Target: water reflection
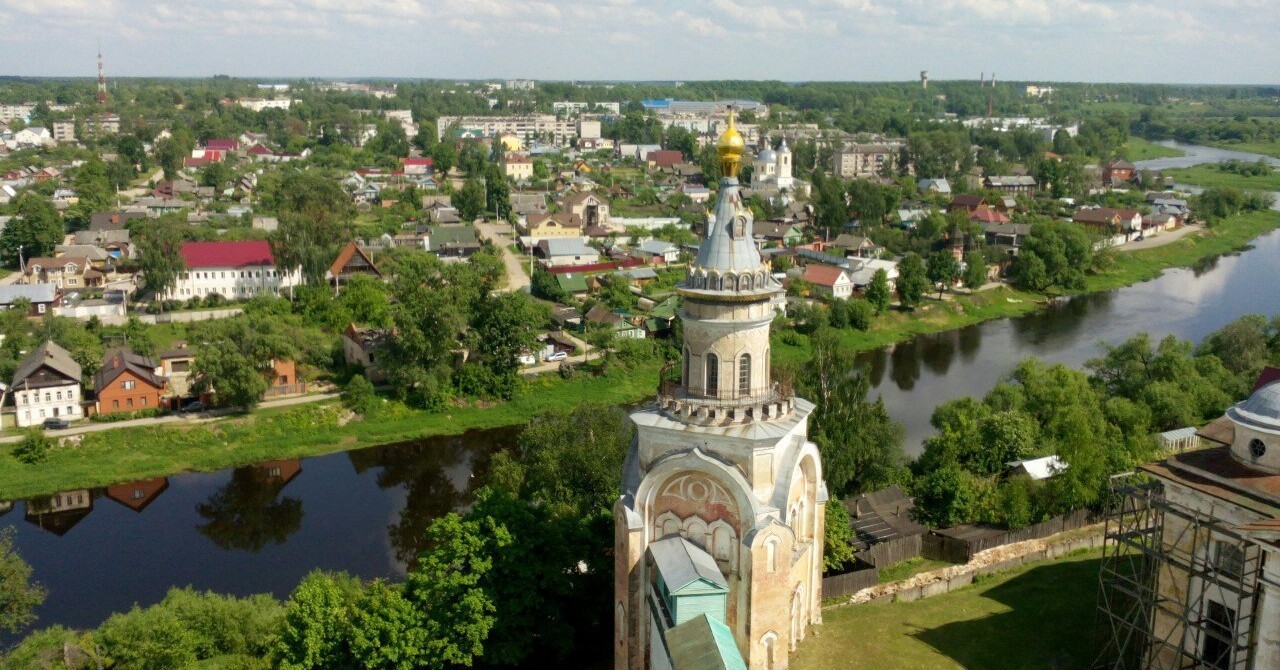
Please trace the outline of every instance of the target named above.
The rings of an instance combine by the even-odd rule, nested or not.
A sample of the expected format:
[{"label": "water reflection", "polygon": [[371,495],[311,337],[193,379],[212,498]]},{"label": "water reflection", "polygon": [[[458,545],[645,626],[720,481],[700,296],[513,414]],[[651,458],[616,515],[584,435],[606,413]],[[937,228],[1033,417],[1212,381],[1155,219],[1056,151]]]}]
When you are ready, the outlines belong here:
[{"label": "water reflection", "polygon": [[229,482],[215,491],[206,502],[196,506],[197,514],[207,522],[196,526],[197,531],[222,549],[258,552],[270,544],[282,544],[301,527],[303,518],[303,500],[291,497],[280,498],[279,494],[301,471],[301,461],[297,459],[273,461],[235,469]]},{"label": "water reflection", "polygon": [[160,496],[168,488],[169,482],[167,477],[160,477],[110,486],[106,488],[106,496],[136,512],[140,513]]},{"label": "water reflection", "polygon": [[93,510],[93,501],[96,493],[87,489],[79,489],[31,499],[26,502],[26,520],[37,527],[60,537],[65,535],[88,516]]}]

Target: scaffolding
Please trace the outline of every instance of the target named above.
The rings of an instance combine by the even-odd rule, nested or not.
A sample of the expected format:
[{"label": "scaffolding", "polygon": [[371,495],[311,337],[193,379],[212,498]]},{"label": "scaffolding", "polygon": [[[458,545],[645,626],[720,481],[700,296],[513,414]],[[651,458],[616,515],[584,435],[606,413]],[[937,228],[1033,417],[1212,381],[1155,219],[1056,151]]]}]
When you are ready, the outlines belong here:
[{"label": "scaffolding", "polygon": [[1255,617],[1263,561],[1261,549],[1234,530],[1230,524],[1166,500],[1161,484],[1143,475],[1129,474],[1112,478],[1111,510],[1105,523],[1106,540],[1099,575],[1099,597],[1095,630],[1096,670],[1166,670],[1200,668],[1241,670],[1251,668]]}]

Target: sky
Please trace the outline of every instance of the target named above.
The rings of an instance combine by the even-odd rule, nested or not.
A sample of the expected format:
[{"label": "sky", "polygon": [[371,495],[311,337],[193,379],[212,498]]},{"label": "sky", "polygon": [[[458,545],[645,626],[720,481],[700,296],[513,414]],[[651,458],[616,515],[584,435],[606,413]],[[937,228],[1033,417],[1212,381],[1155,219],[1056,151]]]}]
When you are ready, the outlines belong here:
[{"label": "sky", "polygon": [[968,79],[995,72],[1000,80],[1280,84],[1280,0],[21,0],[0,0],[0,75],[94,77],[96,52],[101,43],[108,76],[375,77],[468,79],[637,80],[751,79],[868,81],[913,80],[925,69],[933,80]]}]

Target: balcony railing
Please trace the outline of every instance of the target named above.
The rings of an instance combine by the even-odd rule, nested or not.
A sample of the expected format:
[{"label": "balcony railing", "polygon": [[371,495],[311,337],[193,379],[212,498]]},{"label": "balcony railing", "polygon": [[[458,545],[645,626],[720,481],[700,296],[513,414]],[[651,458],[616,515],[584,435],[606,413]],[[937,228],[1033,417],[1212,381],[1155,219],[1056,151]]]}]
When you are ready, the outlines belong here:
[{"label": "balcony railing", "polygon": [[667,379],[660,382],[657,397],[657,404],[664,413],[680,421],[706,425],[725,425],[780,418],[790,413],[794,406],[794,393],[789,379],[775,381],[762,391],[758,390],[749,396],[727,397],[709,395],[689,389],[677,381]]}]

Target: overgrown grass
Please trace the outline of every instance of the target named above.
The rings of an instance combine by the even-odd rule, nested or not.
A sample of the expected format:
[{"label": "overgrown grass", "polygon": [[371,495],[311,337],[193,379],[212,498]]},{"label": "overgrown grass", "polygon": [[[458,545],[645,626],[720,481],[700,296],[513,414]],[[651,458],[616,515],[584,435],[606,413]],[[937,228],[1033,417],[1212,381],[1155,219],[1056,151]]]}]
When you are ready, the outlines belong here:
[{"label": "overgrown grass", "polygon": [[1256,153],[1270,156],[1280,158],[1280,141],[1272,141],[1270,142],[1243,142],[1239,143],[1221,142],[1208,142],[1209,145],[1225,149]]},{"label": "overgrown grass", "polygon": [[1164,170],[1162,174],[1172,177],[1176,182],[1192,184],[1204,187],[1228,187],[1246,191],[1280,191],[1280,170],[1274,170],[1270,175],[1260,176],[1247,176],[1231,172],[1219,170],[1216,166],[1208,165]]},{"label": "overgrown grass", "polygon": [[1174,148],[1163,146],[1141,138],[1132,137],[1125,143],[1124,148],[1129,161],[1137,161],[1157,158],[1176,157],[1185,155],[1184,151]]},{"label": "overgrown grass", "polygon": [[929,559],[922,557],[916,557],[908,560],[897,562],[878,571],[879,583],[889,583],[903,580],[924,572],[935,570],[954,565],[945,561]]},{"label": "overgrown grass", "polygon": [[1083,669],[1090,667],[1094,655],[1093,638],[1100,552],[1093,551],[1061,559],[1025,566],[983,580],[978,584],[952,593],[907,603],[864,604],[830,609],[823,613],[824,622],[801,644],[791,663],[798,670],[850,669],[1031,668]]},{"label": "overgrown grass", "polygon": [[567,381],[551,374],[529,380],[525,392],[513,401],[485,406],[456,407],[440,412],[419,411],[388,400],[376,416],[339,426],[342,409],[336,401],[264,410],[248,415],[207,422],[135,427],[85,434],[80,445],[52,449],[47,460],[39,465],[23,465],[12,455],[14,445],[0,445],[0,501],[193,471],[209,471],[272,459],[303,457],[465,431],[521,424],[540,412],[575,406],[587,400],[608,404],[629,404],[648,397],[656,388],[658,361],[634,369],[616,369],[601,377],[583,376]]}]

